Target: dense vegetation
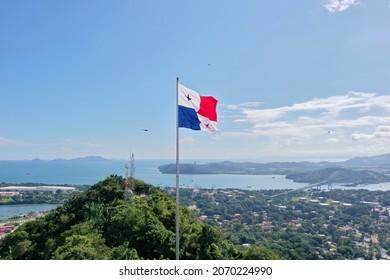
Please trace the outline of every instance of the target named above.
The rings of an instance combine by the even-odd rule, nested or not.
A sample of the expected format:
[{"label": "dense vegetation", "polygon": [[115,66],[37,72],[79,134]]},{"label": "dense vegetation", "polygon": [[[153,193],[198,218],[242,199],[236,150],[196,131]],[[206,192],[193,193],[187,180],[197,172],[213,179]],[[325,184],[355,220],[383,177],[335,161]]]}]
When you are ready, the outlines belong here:
[{"label": "dense vegetation", "polygon": [[[223,162],[214,162],[201,164],[197,163],[180,163],[180,174],[225,174],[248,175],[280,174],[285,175],[291,173],[291,172],[316,170],[324,167],[335,166],[331,163],[307,163],[285,162],[262,163],[240,162],[225,161]],[[167,164],[158,167],[159,171],[164,174],[176,174],[176,164]]]},{"label": "dense vegetation", "polygon": [[[166,194],[159,189],[136,179],[132,188],[133,193],[130,198],[124,192],[125,180],[121,177],[112,175],[103,181],[99,182],[86,191],[75,195],[66,203],[45,216],[22,225],[14,232],[5,237],[0,244],[0,259],[133,259],[175,259],[175,202],[171,196]],[[181,212],[181,236],[180,240],[181,248],[180,255],[181,259],[250,259],[279,258],[274,252],[260,247],[254,247],[249,250],[241,250],[224,240],[219,230],[198,220],[189,209],[182,207]]]},{"label": "dense vegetation", "polygon": [[329,183],[343,183],[352,185],[365,184],[375,184],[382,183],[390,181],[390,176],[385,175],[375,171],[369,170],[352,170],[344,168],[327,168],[308,172],[303,172],[290,174],[286,176],[286,179],[290,179],[296,182],[312,183],[316,183],[326,181]]},{"label": "dense vegetation", "polygon": [[[234,244],[244,246],[266,248],[277,253],[283,259],[373,259],[390,258],[390,191],[374,191],[350,189],[319,190],[315,189],[303,191],[287,193],[283,190],[248,190],[187,188],[181,190],[181,201],[199,214],[197,215],[208,223],[221,229],[225,238]],[[173,193],[172,189],[165,190]]]},{"label": "dense vegetation", "polygon": [[[390,181],[390,176],[378,172],[373,170],[355,170],[334,166],[329,163],[319,163],[315,164],[311,163],[270,163],[266,164],[256,163],[237,163],[226,161],[227,162],[200,164],[195,163],[189,164],[180,164],[180,174],[224,174],[247,175],[279,174],[286,175],[286,179],[290,179],[295,182],[314,183],[324,182],[329,183],[341,183],[353,185],[366,184],[376,184]],[[162,174],[174,174],[176,171],[176,164],[168,164],[157,167]],[[330,166],[332,167],[319,168],[323,166]]]}]

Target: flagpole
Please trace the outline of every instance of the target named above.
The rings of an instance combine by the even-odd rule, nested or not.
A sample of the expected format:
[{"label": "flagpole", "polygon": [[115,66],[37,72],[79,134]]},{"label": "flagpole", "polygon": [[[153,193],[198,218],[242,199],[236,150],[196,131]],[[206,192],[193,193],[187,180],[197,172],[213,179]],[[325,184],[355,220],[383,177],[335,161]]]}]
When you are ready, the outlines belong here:
[{"label": "flagpole", "polygon": [[176,143],[176,260],[179,260],[180,246],[180,206],[179,187],[179,125],[178,121],[179,123],[178,117],[179,119],[178,99],[178,95],[179,77],[177,77],[176,90]]}]

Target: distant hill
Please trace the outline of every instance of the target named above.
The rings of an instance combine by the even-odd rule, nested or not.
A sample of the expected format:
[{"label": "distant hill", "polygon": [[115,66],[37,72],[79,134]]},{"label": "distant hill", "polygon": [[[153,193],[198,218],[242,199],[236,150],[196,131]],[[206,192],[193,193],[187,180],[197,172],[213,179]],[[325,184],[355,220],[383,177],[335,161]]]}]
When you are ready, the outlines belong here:
[{"label": "distant hill", "polygon": [[353,166],[362,167],[385,167],[390,168],[390,154],[385,154],[381,155],[368,157],[356,157],[348,160],[343,163],[347,166],[355,167]]},{"label": "distant hill", "polygon": [[71,159],[67,159],[59,158],[53,160],[53,161],[62,162],[60,161],[73,162],[106,162],[111,160],[100,156],[87,156],[85,157],[80,157]]},{"label": "distant hill", "polygon": [[[278,162],[264,163],[242,162],[225,161],[221,162],[215,162],[200,164],[195,163],[191,164],[182,163],[179,168],[181,174],[235,174],[250,175],[273,174],[278,174],[285,175],[298,172],[314,171],[326,168],[334,168],[338,167],[343,168],[376,170],[379,169],[390,169],[390,154],[385,154],[381,155],[368,157],[357,157],[341,162],[297,162]],[[176,174],[176,164],[167,164],[158,167],[159,171],[164,174]]]},{"label": "distant hill", "polygon": [[[292,172],[301,171],[317,170],[321,168],[338,166],[334,164],[327,162],[316,163],[304,162],[284,162],[262,163],[241,162],[223,161],[225,162],[220,162],[200,164],[181,164],[179,169],[181,174],[225,174],[248,175],[278,174],[286,175]],[[168,164],[157,167],[162,174],[176,174],[176,164]]]},{"label": "distant hill", "polygon": [[353,186],[361,184],[375,184],[387,182],[390,182],[390,177],[375,171],[369,170],[354,170],[343,168],[335,167],[337,168],[328,168],[307,172],[303,172],[286,175],[286,179],[290,179],[295,182],[310,183],[315,183],[327,181],[329,183],[342,183]]},{"label": "distant hill", "polygon": [[37,158],[34,158],[30,160],[0,160],[1,163],[18,162],[30,162],[35,163],[54,162],[109,162],[113,160],[109,159],[99,156],[86,156],[84,157],[80,157],[68,159],[60,158],[49,160]]},{"label": "distant hill", "polygon": [[100,156],[87,156],[85,157],[80,157],[72,159],[69,160],[71,161],[84,162],[88,162],[105,161],[110,161],[110,160]]}]

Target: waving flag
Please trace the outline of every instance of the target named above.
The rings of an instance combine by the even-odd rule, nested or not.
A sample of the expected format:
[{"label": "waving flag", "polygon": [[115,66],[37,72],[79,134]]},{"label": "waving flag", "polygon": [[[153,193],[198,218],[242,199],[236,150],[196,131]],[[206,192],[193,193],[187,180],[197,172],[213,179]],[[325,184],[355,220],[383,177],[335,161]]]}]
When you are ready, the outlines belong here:
[{"label": "waving flag", "polygon": [[217,125],[217,115],[216,108],[218,100],[211,96],[201,96],[196,92],[184,86],[179,83],[179,77],[177,77],[177,115],[176,138],[176,212],[175,216],[176,230],[176,260],[179,260],[180,256],[180,203],[179,194],[180,190],[179,167],[179,127],[188,128],[194,130],[204,130],[216,133],[218,132]]},{"label": "waving flag", "polygon": [[196,92],[178,83],[178,126],[195,130],[204,130],[216,133],[218,132],[217,125],[217,116],[216,107],[218,101],[214,97],[210,96],[201,96]]}]

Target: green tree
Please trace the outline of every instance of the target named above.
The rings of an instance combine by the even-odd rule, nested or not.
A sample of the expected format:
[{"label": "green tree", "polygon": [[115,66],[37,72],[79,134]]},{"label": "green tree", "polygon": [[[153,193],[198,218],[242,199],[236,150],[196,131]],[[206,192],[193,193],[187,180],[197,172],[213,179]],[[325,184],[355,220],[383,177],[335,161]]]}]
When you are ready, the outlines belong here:
[{"label": "green tree", "polygon": [[243,259],[246,260],[276,260],[280,259],[280,256],[273,251],[259,246],[250,246],[247,250],[243,252]]},{"label": "green tree", "polygon": [[140,258],[136,249],[132,248],[129,247],[129,242],[126,241],[121,245],[112,249],[111,259],[116,260],[139,260]]},{"label": "green tree", "polygon": [[104,260],[110,258],[110,252],[109,248],[105,245],[101,235],[94,233],[90,234],[84,235],[73,235],[66,238],[64,244],[60,246],[54,251],[53,258],[59,260],[86,260],[84,259],[93,260]]},{"label": "green tree", "polygon": [[87,259],[94,260],[102,260],[110,258],[110,251],[109,247],[107,247],[101,234],[94,230],[89,222],[83,222],[85,223],[78,224],[74,226],[69,230],[64,232],[61,236],[63,243],[54,251],[52,259],[67,260],[82,260]]}]

